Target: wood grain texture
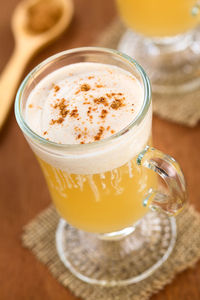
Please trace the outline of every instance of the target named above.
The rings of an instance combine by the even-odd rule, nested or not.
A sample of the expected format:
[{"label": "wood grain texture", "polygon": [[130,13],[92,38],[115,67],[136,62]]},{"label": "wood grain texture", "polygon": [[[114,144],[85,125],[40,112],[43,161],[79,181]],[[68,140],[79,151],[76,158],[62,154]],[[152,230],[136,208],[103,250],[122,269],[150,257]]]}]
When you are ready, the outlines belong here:
[{"label": "wood grain texture", "polygon": [[[51,275],[47,268],[43,265],[27,250],[22,248],[20,238],[22,227],[50,203],[50,199],[46,185],[38,165],[21,132],[17,125],[12,111],[4,129],[0,136],[0,189],[1,193],[0,202],[0,300],[65,300],[78,300],[71,292],[59,284]],[[192,129],[167,122],[154,116],[153,131],[155,146],[175,157],[180,163],[187,179],[190,202],[200,211],[200,158],[200,124]],[[44,50],[29,64],[24,75],[37,64],[52,54],[69,48],[90,45],[101,31],[109,24],[116,13],[114,1],[109,0],[75,0],[75,16],[69,29],[53,44]],[[158,294],[153,296],[150,300],[200,300],[200,262],[192,270],[188,270],[177,276],[174,281]],[[10,18],[13,10],[18,1],[14,0],[5,1],[0,0],[1,11],[0,26],[0,73],[12,53],[14,43],[10,28]]]}]

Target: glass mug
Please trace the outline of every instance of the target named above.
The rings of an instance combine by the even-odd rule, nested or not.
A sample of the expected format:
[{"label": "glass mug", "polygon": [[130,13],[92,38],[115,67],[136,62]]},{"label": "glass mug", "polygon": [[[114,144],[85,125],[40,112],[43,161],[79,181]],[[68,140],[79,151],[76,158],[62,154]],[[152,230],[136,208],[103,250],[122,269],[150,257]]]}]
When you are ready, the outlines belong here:
[{"label": "glass mug", "polygon": [[155,37],[164,37],[175,36],[186,32],[192,29],[198,25],[199,21],[198,15],[200,6],[200,2],[195,0],[170,0],[166,1],[158,0],[146,0],[145,2],[134,0],[116,0],[118,5],[121,16],[128,26],[140,34],[154,38]]},{"label": "glass mug", "polygon": [[[124,285],[136,282],[147,277],[167,259],[171,252],[175,243],[176,229],[175,220],[172,216],[181,211],[186,199],[186,191],[183,175],[177,162],[171,157],[153,148],[151,130],[152,115],[151,92],[149,80],[144,71],[136,61],[126,55],[116,51],[102,48],[89,47],[74,49],[62,52],[47,59],[30,72],[21,85],[16,96],[15,107],[16,119],[28,142],[39,162],[47,182],[51,196],[57,210],[62,218],[59,223],[56,235],[56,244],[60,258],[75,276],[88,283],[107,286]],[[79,62],[96,62],[118,66],[134,75],[139,81],[144,91],[144,97],[142,107],[135,119],[125,128],[109,137],[99,141],[87,144],[58,144],[45,139],[38,135],[30,129],[24,118],[26,103],[28,97],[33,88],[46,76],[53,71],[70,64]],[[158,253],[155,259],[142,267],[137,265],[145,255],[149,255]],[[162,178],[166,185],[165,189],[161,189],[157,177]],[[149,213],[149,206],[154,212]],[[154,235],[154,241],[150,238]]]},{"label": "glass mug", "polygon": [[170,0],[166,1],[160,0],[148,0],[144,1],[132,0],[116,0],[117,5],[120,16],[129,29],[123,35],[119,44],[119,50],[124,52],[133,57],[140,63],[141,63],[150,76],[153,92],[164,97],[172,98],[173,96],[177,98],[177,94],[186,94],[187,91],[189,100],[191,96],[189,92],[197,90],[200,86],[199,72],[200,52],[199,42],[200,38],[200,32],[198,26],[200,22],[200,1],[194,0]]}]

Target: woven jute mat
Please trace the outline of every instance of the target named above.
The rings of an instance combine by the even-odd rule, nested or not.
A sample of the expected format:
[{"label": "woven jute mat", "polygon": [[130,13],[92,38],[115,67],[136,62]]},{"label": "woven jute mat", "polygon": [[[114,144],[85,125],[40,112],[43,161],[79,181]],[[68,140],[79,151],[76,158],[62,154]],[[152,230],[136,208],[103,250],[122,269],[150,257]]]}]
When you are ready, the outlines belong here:
[{"label": "woven jute mat", "polygon": [[84,299],[91,300],[146,300],[153,294],[157,292],[172,281],[176,274],[195,264],[200,257],[200,214],[196,212],[192,206],[188,206],[177,218],[177,239],[175,247],[172,253],[166,262],[159,269],[146,279],[136,284],[131,285],[127,287],[116,287],[112,288],[89,285],[74,277],[66,268],[59,259],[56,249],[55,242],[55,234],[59,218],[59,217],[53,206],[50,206],[36,217],[34,220],[24,227],[24,231],[22,237],[22,242],[25,247],[31,250],[38,259],[47,266],[55,278],[64,286],[69,288],[75,295]]},{"label": "woven jute mat", "polygon": [[[173,99],[170,95],[166,97],[166,94],[159,94],[153,93],[153,110],[155,114],[164,119],[181,124],[192,127],[196,125],[200,119],[200,88],[192,92],[177,94]],[[94,44],[95,46],[99,46],[108,48],[117,49],[121,38],[127,29],[123,23],[117,18],[105,29],[105,30],[98,38]]]}]

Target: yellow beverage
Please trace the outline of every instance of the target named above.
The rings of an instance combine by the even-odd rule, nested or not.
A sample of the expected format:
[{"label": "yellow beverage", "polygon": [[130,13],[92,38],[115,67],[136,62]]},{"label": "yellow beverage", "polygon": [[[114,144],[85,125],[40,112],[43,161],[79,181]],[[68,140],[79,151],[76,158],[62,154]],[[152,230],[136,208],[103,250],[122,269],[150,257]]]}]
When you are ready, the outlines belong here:
[{"label": "yellow beverage", "polygon": [[147,0],[143,1],[139,0],[117,0],[118,7],[120,15],[127,25],[129,27],[135,31],[146,36],[155,37],[161,37],[172,36],[176,35],[181,34],[195,27],[199,23],[198,8],[192,9],[197,1],[195,0]]},{"label": "yellow beverage", "polygon": [[119,168],[101,174],[87,175],[68,174],[65,172],[55,168],[40,159],[39,161],[45,176],[52,198],[57,209],[61,216],[65,219],[72,225],[80,229],[91,232],[106,233],[120,230],[132,225],[144,216],[147,212],[147,207],[144,206],[143,201],[145,193],[151,188],[156,188],[157,184],[157,179],[155,173],[145,168],[139,167],[136,162],[136,157],[133,160]]},{"label": "yellow beverage", "polygon": [[[32,128],[49,141],[54,142],[50,147],[49,151],[41,145],[30,143],[40,163],[48,184],[52,199],[60,215],[71,225],[88,232],[107,233],[121,230],[133,225],[147,213],[147,208],[143,204],[144,197],[148,190],[156,186],[156,177],[155,173],[137,165],[136,160],[137,155],[143,150],[146,144],[151,143],[151,135],[152,107],[150,103],[147,107],[146,114],[137,119],[136,126],[131,127],[133,120],[140,115],[143,103],[148,100],[148,93],[144,94],[142,83],[130,73],[116,66],[103,64],[82,62],[77,64],[73,64],[57,70],[42,80],[30,96],[26,109],[26,117],[30,121]],[[126,129],[130,124],[130,130]]]},{"label": "yellow beverage", "polygon": [[[17,120],[29,144],[36,156],[46,179],[52,199],[58,212],[63,219],[59,221],[56,233],[56,247],[62,263],[78,278],[89,284],[112,287],[128,285],[145,278],[164,262],[172,251],[176,234],[176,221],[156,212],[156,224],[153,220],[154,213],[144,217],[148,210],[147,198],[155,208],[159,208],[169,213],[176,213],[184,204],[186,197],[183,175],[177,162],[169,156],[147,145],[151,146],[152,120],[151,90],[148,78],[143,70],[135,61],[116,51],[98,48],[84,48],[80,49],[72,49],[54,56],[41,64],[27,76],[18,92],[15,107]],[[141,269],[138,263],[153,250],[160,255]],[[165,181],[169,193],[164,194],[157,184],[157,174]],[[134,234],[134,224],[139,226]],[[147,239],[144,232],[148,228]],[[94,233],[89,235],[83,231]],[[140,242],[138,247],[138,232]]]}]

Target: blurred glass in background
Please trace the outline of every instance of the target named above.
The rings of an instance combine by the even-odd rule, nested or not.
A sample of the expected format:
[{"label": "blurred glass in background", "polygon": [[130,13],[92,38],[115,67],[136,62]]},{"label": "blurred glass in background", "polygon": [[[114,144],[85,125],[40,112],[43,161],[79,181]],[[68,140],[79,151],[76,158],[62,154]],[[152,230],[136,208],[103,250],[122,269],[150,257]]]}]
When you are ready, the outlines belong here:
[{"label": "blurred glass in background", "polygon": [[200,19],[200,1],[192,0],[147,0],[143,1],[135,0],[116,0],[117,5],[120,16],[128,28],[128,29],[122,37],[118,49],[135,58],[145,69],[150,76],[153,88],[153,92],[165,96],[170,94],[173,97],[181,93],[192,92],[200,87],[200,81],[199,77],[200,67],[200,31],[198,27]]}]

